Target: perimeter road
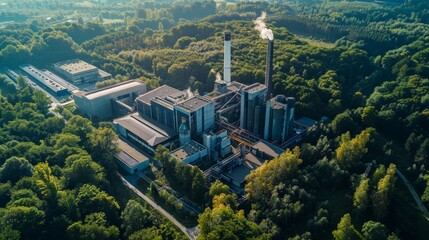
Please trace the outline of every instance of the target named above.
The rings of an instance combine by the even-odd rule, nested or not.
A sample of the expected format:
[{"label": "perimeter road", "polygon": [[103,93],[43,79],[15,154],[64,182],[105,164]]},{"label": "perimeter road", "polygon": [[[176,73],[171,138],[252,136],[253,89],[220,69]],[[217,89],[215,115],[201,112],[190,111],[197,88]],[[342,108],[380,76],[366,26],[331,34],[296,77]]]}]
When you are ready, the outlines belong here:
[{"label": "perimeter road", "polygon": [[420,209],[424,214],[427,220],[429,221],[429,212],[421,201],[418,195],[410,183],[401,172],[397,169],[396,168],[396,172],[398,175],[403,181],[411,193],[416,203]]},{"label": "perimeter road", "polygon": [[194,240],[196,239],[198,232],[195,227],[191,228],[187,228],[179,222],[171,215],[156,203],[148,197],[145,195],[129,182],[118,172],[117,173],[117,174],[120,178],[125,186],[135,193],[138,196],[146,202],[163,215],[168,219],[175,225],[185,234],[190,238],[188,239]]}]

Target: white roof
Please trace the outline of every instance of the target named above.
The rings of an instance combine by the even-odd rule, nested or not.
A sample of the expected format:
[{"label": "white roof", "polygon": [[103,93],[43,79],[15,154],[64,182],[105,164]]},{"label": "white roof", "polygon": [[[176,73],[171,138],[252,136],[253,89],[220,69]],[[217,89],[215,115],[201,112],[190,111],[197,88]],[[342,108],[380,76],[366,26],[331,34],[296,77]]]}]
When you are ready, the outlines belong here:
[{"label": "white roof", "polygon": [[100,89],[86,93],[84,95],[87,99],[92,100],[98,98],[115,93],[121,91],[140,86],[141,86],[145,85],[141,83],[136,81],[131,81],[118,85],[120,84],[110,86],[105,88]]}]

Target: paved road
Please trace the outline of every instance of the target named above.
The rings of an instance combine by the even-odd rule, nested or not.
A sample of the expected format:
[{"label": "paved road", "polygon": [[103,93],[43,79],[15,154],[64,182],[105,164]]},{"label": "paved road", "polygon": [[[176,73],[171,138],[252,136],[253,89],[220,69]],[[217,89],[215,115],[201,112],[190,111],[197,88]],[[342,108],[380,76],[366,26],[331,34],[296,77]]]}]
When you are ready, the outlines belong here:
[{"label": "paved road", "polygon": [[403,181],[411,193],[416,203],[420,209],[424,214],[427,220],[429,221],[429,212],[421,201],[418,195],[410,183],[401,172],[397,169],[396,168],[396,172],[398,175]]},{"label": "paved road", "polygon": [[179,222],[171,215],[155,202],[148,197],[140,191],[126,179],[118,172],[117,173],[117,174],[121,179],[124,185],[132,191],[138,196],[146,202],[163,215],[168,219],[175,225],[192,240],[195,240],[198,234],[198,231],[196,227],[188,228],[187,228]]}]

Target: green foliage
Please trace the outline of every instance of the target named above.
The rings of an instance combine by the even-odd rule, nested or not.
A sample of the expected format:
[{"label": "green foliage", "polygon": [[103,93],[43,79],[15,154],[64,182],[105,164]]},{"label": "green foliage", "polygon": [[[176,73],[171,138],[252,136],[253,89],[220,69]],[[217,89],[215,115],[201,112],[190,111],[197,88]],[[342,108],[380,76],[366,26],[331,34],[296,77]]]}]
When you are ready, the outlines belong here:
[{"label": "green foliage", "polygon": [[228,201],[219,200],[219,198],[225,198],[225,194],[223,193],[214,197],[213,204],[213,208],[206,208],[204,212],[198,218],[200,233],[197,239],[244,239],[255,238],[261,234],[256,224],[246,219],[244,215],[244,211],[242,210],[235,212],[230,204],[226,204]]},{"label": "green foliage", "polygon": [[67,239],[77,239],[88,240],[86,239],[95,240],[100,239],[113,240],[119,238],[119,230],[116,226],[108,225],[105,214],[102,212],[96,212],[86,216],[84,222],[79,221],[74,223],[67,228],[66,235]]},{"label": "green foliage", "polygon": [[[292,177],[298,172],[298,166],[303,162],[300,158],[300,152],[297,146],[293,151],[289,150],[289,149],[278,157],[270,161],[265,162],[261,167],[254,171],[246,177],[248,183],[246,186],[246,196],[249,201],[258,201],[265,197],[267,197],[276,185],[283,181],[284,179]],[[266,176],[271,176],[268,178],[264,177]]]},{"label": "green foliage", "polygon": [[226,194],[228,194],[230,190],[228,186],[218,180],[217,180],[211,184],[209,191],[209,196],[212,198],[217,195],[219,195],[223,193]]},{"label": "green foliage", "polygon": [[85,156],[78,155],[78,159],[71,161],[70,159],[72,156],[69,157],[66,165],[67,165],[64,169],[64,173],[66,182],[68,187],[73,188],[79,187],[85,184],[91,184],[100,186],[103,182],[105,178],[104,168],[92,160],[90,156]]},{"label": "green foliage", "polygon": [[358,163],[364,156],[367,152],[366,144],[370,139],[369,129],[366,129],[352,139],[350,139],[350,132],[344,133],[346,134],[341,135],[341,139],[340,146],[336,150],[336,159],[339,165],[344,169],[349,169]]},{"label": "green foliage", "polygon": [[31,176],[33,173],[33,167],[27,159],[15,157],[10,157],[12,158],[7,159],[4,164],[0,167],[0,181],[4,182],[9,181],[13,183],[15,183],[20,179],[25,176]]},{"label": "green foliage", "polygon": [[359,185],[356,189],[353,198],[353,206],[357,208],[360,211],[364,211],[368,208],[369,202],[369,179],[365,179],[361,180]]},{"label": "green foliage", "polygon": [[109,195],[105,192],[93,185],[86,184],[80,187],[76,198],[76,202],[82,216],[85,216],[93,213],[100,212],[104,213],[108,221],[112,223],[117,223],[119,216],[119,205],[113,197]]},{"label": "green foliage", "polygon": [[365,222],[362,228],[362,232],[364,237],[369,240],[382,240],[387,238],[387,233],[388,235],[387,229],[382,223],[371,221]]},{"label": "green foliage", "polygon": [[137,231],[143,228],[145,228],[151,225],[152,221],[150,212],[145,208],[138,202],[133,200],[129,200],[121,215],[122,220],[122,228],[125,229],[125,235],[128,236]]},{"label": "green foliage", "polygon": [[357,231],[353,224],[351,219],[350,214],[345,214],[341,219],[337,226],[337,229],[332,232],[333,237],[337,240],[350,239],[360,239],[361,234]]},{"label": "green foliage", "polygon": [[43,225],[45,221],[45,215],[44,211],[38,209],[35,207],[17,206],[15,207],[11,207],[6,209],[2,218],[2,222],[4,226],[10,225],[13,229],[19,231],[22,238],[28,239],[33,238],[40,236]]},{"label": "green foliage", "polygon": [[396,180],[395,173],[396,166],[394,164],[390,164],[389,168],[388,168],[384,177],[380,179],[377,185],[376,189],[372,195],[373,211],[375,216],[377,220],[383,219],[387,216],[390,202],[391,202],[392,192],[394,188],[394,184]]},{"label": "green foliage", "polygon": [[183,240],[188,239],[187,237],[182,235],[178,234],[178,232],[174,230],[173,226],[170,225],[172,224],[161,224],[159,228],[153,227],[140,230],[130,235],[129,239],[132,240],[165,240],[163,239],[172,240]]},{"label": "green foliage", "polygon": [[154,159],[162,164],[163,168],[162,169],[164,174],[171,184],[175,188],[181,191],[193,200],[198,203],[203,203],[206,190],[204,186],[205,182],[204,176],[201,170],[196,167],[191,166],[175,159],[168,155],[169,151],[168,149],[161,145],[159,145],[156,150],[155,154]]},{"label": "green foliage", "polygon": [[104,165],[104,166],[113,168],[113,157],[119,150],[116,144],[117,136],[115,132],[112,128],[107,128],[99,127],[98,129],[94,129],[87,135],[89,139],[89,144],[91,152],[93,159]]},{"label": "green foliage", "polygon": [[35,169],[34,177],[37,179],[36,182],[43,197],[48,201],[52,202],[56,200],[57,198],[58,192],[60,189],[60,187],[58,179],[52,174],[52,170],[48,164],[49,163],[40,163],[35,166],[34,171]]}]

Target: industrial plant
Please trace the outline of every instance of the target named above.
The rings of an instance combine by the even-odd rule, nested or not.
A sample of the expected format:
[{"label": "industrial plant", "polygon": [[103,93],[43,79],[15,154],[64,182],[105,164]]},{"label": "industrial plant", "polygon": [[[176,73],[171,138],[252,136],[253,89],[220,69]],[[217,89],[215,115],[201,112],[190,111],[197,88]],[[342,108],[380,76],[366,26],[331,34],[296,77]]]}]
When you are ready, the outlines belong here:
[{"label": "industrial plant", "polygon": [[74,91],[74,97],[77,109],[89,117],[99,119],[114,118],[113,124],[120,138],[119,146],[122,150],[117,157],[118,162],[127,172],[134,173],[148,167],[159,144],[170,149],[169,156],[187,164],[212,163],[204,172],[208,184],[215,179],[220,179],[230,186],[237,193],[242,194],[246,176],[253,170],[262,165],[264,161],[278,157],[285,149],[294,145],[302,139],[303,133],[315,122],[305,118],[302,124],[295,120],[295,99],[282,95],[273,96],[273,66],[274,40],[271,31],[263,30],[268,33],[265,75],[265,84],[257,83],[247,85],[231,80],[231,35],[228,31],[224,35],[224,65],[223,80],[218,73],[213,92],[203,95],[195,94],[190,91],[182,91],[166,85],[147,91],[144,83],[132,80],[89,92]]}]

